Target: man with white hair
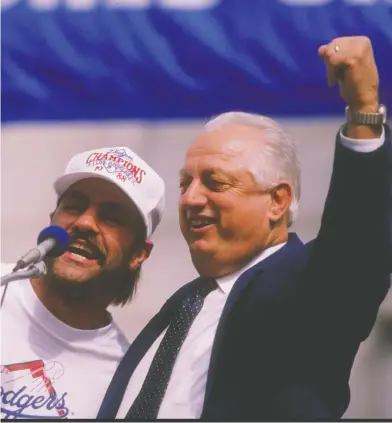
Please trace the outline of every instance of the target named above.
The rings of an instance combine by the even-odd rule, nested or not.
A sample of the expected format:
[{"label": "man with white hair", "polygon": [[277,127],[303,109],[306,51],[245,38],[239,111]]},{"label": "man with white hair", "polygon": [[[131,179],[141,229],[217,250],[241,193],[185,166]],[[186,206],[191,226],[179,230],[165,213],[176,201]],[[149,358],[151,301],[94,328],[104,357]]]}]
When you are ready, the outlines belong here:
[{"label": "man with white hair", "polygon": [[[46,260],[47,274],[41,278],[13,282],[7,286],[2,306],[1,403],[1,418],[6,419],[86,419],[95,417],[114,372],[129,346],[126,337],[115,323],[107,309],[109,305],[122,306],[131,300],[140,275],[142,263],[149,257],[152,247],[150,238],[160,221],[164,205],[164,182],[150,166],[127,147],[107,147],[79,153],[70,160],[63,175],[55,181],[54,187],[58,197],[57,205],[50,217],[51,224],[64,228],[70,236],[70,243],[64,254],[57,258]],[[3,273],[8,266],[1,267]]]},{"label": "man with white hair", "polygon": [[392,177],[391,132],[385,124],[385,109],[378,104],[378,77],[370,40],[364,37],[337,38],[318,50],[326,64],[329,84],[339,79],[341,95],[349,107],[346,124],[338,134],[332,178],[319,233],[314,241],[305,245],[288,229],[296,217],[300,195],[300,169],[294,145],[279,126],[269,118],[243,113],[225,113],[210,122],[188,150],[180,177],[179,215],[182,233],[188,244],[193,263],[200,276],[175,293],[135,340],[115,374],[98,416],[109,418],[117,417],[133,420],[162,418],[246,421],[320,419],[334,420],[342,416],[349,402],[349,374],[359,345],[370,333],[380,304],[388,291],[392,260],[390,240]]}]

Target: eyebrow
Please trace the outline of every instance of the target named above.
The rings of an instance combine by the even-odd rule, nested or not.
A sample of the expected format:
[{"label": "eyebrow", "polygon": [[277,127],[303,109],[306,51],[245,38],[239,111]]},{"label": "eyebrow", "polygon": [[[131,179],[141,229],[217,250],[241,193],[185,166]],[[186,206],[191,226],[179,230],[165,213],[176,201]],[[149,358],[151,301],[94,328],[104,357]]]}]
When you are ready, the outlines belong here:
[{"label": "eyebrow", "polygon": [[128,207],[124,205],[119,203],[108,202],[104,202],[99,205],[105,208],[117,211],[121,213],[127,214],[127,215],[131,214],[131,213]]},{"label": "eyebrow", "polygon": [[[129,214],[129,211],[127,206],[123,204],[109,201],[104,201],[99,205],[107,208],[114,209],[121,212],[128,214]],[[67,199],[73,199],[87,201],[89,200],[88,196],[78,191],[73,191],[66,193],[63,197],[63,198]]]},{"label": "eyebrow", "polygon": [[65,193],[64,193],[62,197],[64,198],[79,199],[87,199],[87,196],[84,194],[78,191],[69,191]]},{"label": "eyebrow", "polygon": [[[221,175],[230,179],[234,181],[238,179],[234,174],[225,170],[220,167],[215,167],[211,168],[203,169],[202,174],[214,175],[218,175],[217,176]],[[190,177],[190,176],[186,171],[185,169],[181,169],[179,172],[179,177],[181,178]]]}]

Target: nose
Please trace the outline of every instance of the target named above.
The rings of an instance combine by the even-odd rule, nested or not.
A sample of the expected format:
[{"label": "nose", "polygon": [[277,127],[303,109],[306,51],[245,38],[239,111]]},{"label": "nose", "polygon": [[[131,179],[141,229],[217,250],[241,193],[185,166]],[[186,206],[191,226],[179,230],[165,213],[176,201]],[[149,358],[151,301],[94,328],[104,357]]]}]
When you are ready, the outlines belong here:
[{"label": "nose", "polygon": [[96,234],[98,233],[97,217],[95,212],[92,208],[88,208],[82,213],[74,223],[74,227],[78,229],[81,232],[88,232]]},{"label": "nose", "polygon": [[180,206],[185,207],[203,207],[207,205],[207,198],[204,191],[202,184],[198,180],[193,180],[191,184],[187,188],[185,192],[181,195],[180,200]]}]

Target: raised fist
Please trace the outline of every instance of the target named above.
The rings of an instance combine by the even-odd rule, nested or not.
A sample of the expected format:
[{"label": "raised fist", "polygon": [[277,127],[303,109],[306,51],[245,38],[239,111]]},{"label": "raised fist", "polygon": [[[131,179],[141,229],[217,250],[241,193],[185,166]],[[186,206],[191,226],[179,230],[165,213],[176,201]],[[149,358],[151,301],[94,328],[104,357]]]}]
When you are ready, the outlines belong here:
[{"label": "raised fist", "polygon": [[370,39],[364,36],[355,36],[351,37],[343,37],[334,39],[327,45],[320,46],[318,51],[319,55],[324,61],[327,72],[328,84],[332,86],[339,82],[340,94],[342,98],[352,110],[365,111],[377,111],[378,107],[378,94],[379,80],[377,68]]}]

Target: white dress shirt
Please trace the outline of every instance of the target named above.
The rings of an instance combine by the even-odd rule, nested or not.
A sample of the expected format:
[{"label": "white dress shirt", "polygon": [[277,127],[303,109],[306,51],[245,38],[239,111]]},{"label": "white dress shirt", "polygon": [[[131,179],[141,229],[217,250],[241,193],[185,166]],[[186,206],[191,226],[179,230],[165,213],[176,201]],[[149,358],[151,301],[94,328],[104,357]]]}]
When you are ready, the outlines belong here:
[{"label": "white dress shirt", "polygon": [[[267,249],[257,256],[245,267],[230,275],[217,279],[217,288],[207,296],[202,309],[195,319],[180,350],[173,368],[167,389],[158,413],[158,419],[197,419],[201,416],[205,393],[209,364],[214,338],[223,309],[229,294],[238,277],[248,269],[282,248],[285,242]],[[167,329],[165,329],[152,345],[136,368],[131,378],[118,412],[117,418],[124,418],[140,391],[154,356]],[[356,151],[365,153],[375,150],[381,146],[386,138],[383,130],[381,138],[373,140],[352,140],[340,134],[342,144]]]}]

